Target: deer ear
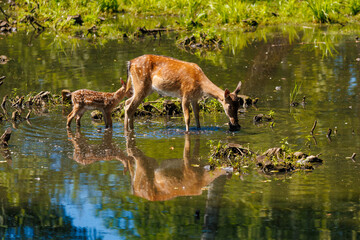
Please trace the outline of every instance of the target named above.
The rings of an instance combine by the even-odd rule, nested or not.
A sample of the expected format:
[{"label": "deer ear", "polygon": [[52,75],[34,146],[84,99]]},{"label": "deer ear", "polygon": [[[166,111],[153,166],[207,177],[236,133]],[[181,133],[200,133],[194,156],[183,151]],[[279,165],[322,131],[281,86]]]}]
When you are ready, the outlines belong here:
[{"label": "deer ear", "polygon": [[125,83],[121,77],[120,80],[123,87],[125,84]]},{"label": "deer ear", "polygon": [[234,91],[235,94],[237,95],[239,92],[241,88],[242,84],[242,83],[240,80],[235,90]]},{"label": "deer ear", "polygon": [[230,93],[230,91],[226,88],[224,92],[224,98],[227,99],[229,97]]}]

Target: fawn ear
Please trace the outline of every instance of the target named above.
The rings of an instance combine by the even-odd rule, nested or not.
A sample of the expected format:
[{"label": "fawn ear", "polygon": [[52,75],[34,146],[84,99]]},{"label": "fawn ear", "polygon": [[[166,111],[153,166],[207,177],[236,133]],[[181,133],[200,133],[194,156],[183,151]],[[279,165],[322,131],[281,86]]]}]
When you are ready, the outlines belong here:
[{"label": "fawn ear", "polygon": [[125,84],[125,83],[121,77],[120,80],[123,87]]}]

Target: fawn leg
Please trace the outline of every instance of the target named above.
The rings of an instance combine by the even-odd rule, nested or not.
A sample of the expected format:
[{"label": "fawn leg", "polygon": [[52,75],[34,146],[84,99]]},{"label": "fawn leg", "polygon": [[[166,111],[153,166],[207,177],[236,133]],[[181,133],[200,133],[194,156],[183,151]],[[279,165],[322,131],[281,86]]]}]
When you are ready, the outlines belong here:
[{"label": "fawn leg", "polygon": [[108,111],[104,110],[103,112],[105,124],[105,128],[112,128],[112,120],[111,111]]},{"label": "fawn leg", "polygon": [[70,127],[71,123],[73,119],[77,113],[78,109],[78,106],[76,105],[75,104],[71,112],[67,117],[67,127]]},{"label": "fawn leg", "polygon": [[87,110],[85,109],[80,109],[77,111],[76,122],[77,126],[80,127],[81,126],[80,122],[81,118],[85,112]]}]

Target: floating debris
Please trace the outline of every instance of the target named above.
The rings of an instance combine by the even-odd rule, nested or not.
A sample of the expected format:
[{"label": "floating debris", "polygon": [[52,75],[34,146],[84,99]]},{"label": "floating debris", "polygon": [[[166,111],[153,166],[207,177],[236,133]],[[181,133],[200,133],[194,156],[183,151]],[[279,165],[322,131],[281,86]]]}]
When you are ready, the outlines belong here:
[{"label": "floating debris", "polygon": [[155,39],[158,34],[161,38],[161,33],[164,32],[168,31],[168,29],[164,28],[147,29],[146,28],[145,26],[143,27],[138,28],[138,32],[134,34],[135,36],[140,37],[147,35],[151,35],[154,36]]},{"label": "floating debris", "polygon": [[7,56],[3,55],[0,55],[0,64],[5,64],[10,60]]},{"label": "floating debris", "polygon": [[67,17],[67,21],[74,20],[74,25],[78,25],[82,26],[84,22],[82,19],[81,15],[79,14],[75,15],[70,15]]},{"label": "floating debris", "polygon": [[269,122],[273,121],[273,117],[269,115],[259,114],[255,116],[254,115],[253,122],[256,123],[265,122]]},{"label": "floating debris", "polygon": [[210,159],[209,161],[211,167],[233,168],[233,172],[241,172],[243,169],[253,165],[260,169],[264,173],[268,174],[290,172],[297,170],[313,170],[315,165],[323,162],[323,160],[319,158],[319,155],[308,155],[302,152],[288,152],[281,148],[271,148],[259,155],[244,147],[238,144],[230,143],[221,145],[220,143],[216,146],[212,146]]},{"label": "floating debris", "polygon": [[205,33],[200,33],[198,37],[197,38],[194,34],[190,37],[186,37],[178,42],[178,44],[181,48],[188,49],[197,49],[216,50],[221,50],[222,48],[223,41],[220,37],[216,35],[211,37],[209,36]]},{"label": "floating debris", "polygon": [[17,30],[16,28],[11,26],[11,25],[8,21],[4,20],[0,20],[0,33],[9,33],[16,32]]}]

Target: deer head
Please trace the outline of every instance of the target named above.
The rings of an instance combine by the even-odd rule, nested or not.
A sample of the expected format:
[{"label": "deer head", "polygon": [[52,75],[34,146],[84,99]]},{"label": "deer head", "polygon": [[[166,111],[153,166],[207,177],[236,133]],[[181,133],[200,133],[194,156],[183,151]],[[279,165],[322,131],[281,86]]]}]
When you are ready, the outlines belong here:
[{"label": "deer head", "polygon": [[225,89],[224,94],[224,101],[222,102],[224,110],[230,121],[229,122],[229,130],[232,131],[237,131],[241,128],[238,122],[238,110],[240,106],[239,98],[237,96],[240,90],[242,84],[241,80],[235,90],[231,93],[228,89]]}]

